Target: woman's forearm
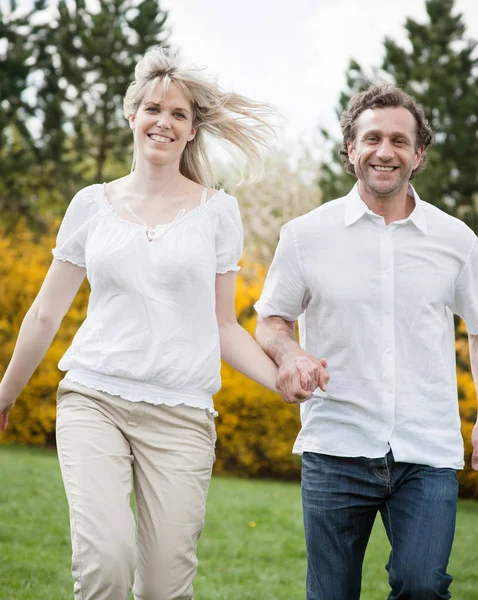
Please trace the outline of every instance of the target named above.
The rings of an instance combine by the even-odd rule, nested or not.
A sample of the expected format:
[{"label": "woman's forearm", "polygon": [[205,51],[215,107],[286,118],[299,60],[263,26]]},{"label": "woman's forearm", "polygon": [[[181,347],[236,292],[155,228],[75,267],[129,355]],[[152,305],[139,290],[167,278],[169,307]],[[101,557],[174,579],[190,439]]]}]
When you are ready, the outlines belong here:
[{"label": "woman's forearm", "polygon": [[34,310],[30,309],[27,313],[22,323],[12,357],[1,383],[0,388],[1,393],[15,400],[29,380],[48,349],[59,327],[59,323],[43,318],[36,314]]},{"label": "woman's forearm", "polygon": [[222,358],[232,367],[243,374],[271,390],[276,391],[277,366],[261,349],[252,337],[237,323],[228,323],[219,326],[221,353]]}]

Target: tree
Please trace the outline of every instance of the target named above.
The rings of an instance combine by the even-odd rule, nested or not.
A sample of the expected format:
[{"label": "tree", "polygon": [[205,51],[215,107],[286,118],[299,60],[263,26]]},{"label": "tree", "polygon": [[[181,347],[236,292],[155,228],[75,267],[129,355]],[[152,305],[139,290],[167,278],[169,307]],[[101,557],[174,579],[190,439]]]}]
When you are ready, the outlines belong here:
[{"label": "tree", "polygon": [[[462,14],[455,14],[453,0],[427,0],[426,5],[429,22],[421,23],[408,18],[405,25],[409,44],[403,47],[391,39],[384,40],[385,56],[381,67],[367,75],[355,61],[351,61],[347,77],[347,88],[342,94],[340,100],[340,113],[344,109],[352,94],[365,88],[372,81],[378,80],[395,83],[414,96],[422,106],[435,132],[435,140],[429,151],[429,166],[418,176],[414,184],[420,196],[451,214],[460,218],[478,233],[478,115],[478,60],[477,43],[466,39]],[[319,182],[324,197],[330,199],[341,195],[350,189],[352,181],[338,169],[339,161],[336,157],[329,166],[324,165]],[[330,143],[330,137],[324,132],[325,139]]]},{"label": "tree", "polygon": [[89,158],[81,175],[87,179],[102,181],[110,159],[119,161],[126,165],[129,161],[124,154],[130,143],[131,133],[124,128],[125,122],[122,112],[122,100],[127,87],[132,78],[137,61],[151,46],[166,45],[168,34],[165,28],[167,13],[161,9],[157,0],[143,0],[139,3],[128,0],[100,0],[97,11],[92,13],[85,5],[85,0],[77,0],[73,3],[60,0],[58,5],[59,17],[54,28],[56,55],[59,60],[59,74],[67,84],[68,111],[73,112],[71,121],[75,134],[72,148],[83,156],[86,152]]},{"label": "tree", "polygon": [[[41,145],[33,132],[34,127],[29,127],[36,115],[36,110],[28,91],[31,79],[38,65],[37,51],[45,37],[45,29],[41,23],[32,24],[33,16],[44,11],[47,0],[37,0],[31,10],[23,14],[18,13],[15,0],[10,0],[9,5],[0,11],[0,193],[0,209],[3,221],[9,223],[13,215],[22,215],[30,216],[30,209],[33,190],[38,178],[37,166],[42,162]],[[24,175],[27,171],[31,175],[27,180]]]},{"label": "tree", "polygon": [[15,0],[10,0],[9,8],[0,17],[0,176],[0,205],[3,221],[14,225],[20,214],[26,215],[30,224],[39,223],[52,210],[62,214],[65,202],[82,185],[124,173],[130,160],[130,134],[122,114],[122,98],[133,75],[136,62],[151,46],[166,45],[169,33],[165,28],[167,13],[161,9],[157,0],[100,0],[94,9],[83,0],[59,0],[56,11],[47,13],[47,0],[36,0],[32,10],[19,14]]}]

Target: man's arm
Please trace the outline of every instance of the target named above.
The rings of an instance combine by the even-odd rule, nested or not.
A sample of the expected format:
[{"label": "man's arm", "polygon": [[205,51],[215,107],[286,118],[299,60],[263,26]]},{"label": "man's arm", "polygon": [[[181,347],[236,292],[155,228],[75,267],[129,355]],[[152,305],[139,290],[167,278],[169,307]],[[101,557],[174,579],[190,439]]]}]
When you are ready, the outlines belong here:
[{"label": "man's arm", "polygon": [[[478,391],[478,335],[469,334],[469,349],[471,369],[475,387]],[[474,470],[478,470],[478,420],[473,430],[472,435],[473,454],[472,455],[472,467]]]},{"label": "man's arm", "polygon": [[257,316],[256,339],[258,344],[279,367],[276,384],[277,389],[288,403],[299,403],[311,397],[312,391],[318,387],[325,391],[329,377],[326,370],[327,363],[325,359],[318,360],[301,349],[295,338],[294,329],[295,323],[286,320],[278,316],[272,316],[265,318]]}]

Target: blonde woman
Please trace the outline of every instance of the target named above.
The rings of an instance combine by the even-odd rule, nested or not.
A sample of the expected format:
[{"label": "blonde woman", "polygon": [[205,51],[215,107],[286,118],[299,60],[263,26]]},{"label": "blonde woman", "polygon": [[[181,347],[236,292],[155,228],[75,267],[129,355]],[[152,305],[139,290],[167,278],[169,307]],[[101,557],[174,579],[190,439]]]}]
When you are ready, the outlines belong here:
[{"label": "blonde woman", "polygon": [[[53,261],[40,292],[24,320],[12,359],[0,387],[0,428],[5,429],[10,409],[47,349],[86,274],[92,289],[87,316],[58,367],[67,372],[58,391],[57,440],[60,463],[69,504],[73,555],[74,594],[77,600],[126,600],[134,582],[135,600],[191,600],[197,565],[196,546],[203,527],[207,494],[214,457],[215,436],[213,394],[220,389],[220,356],[238,370],[274,391],[277,368],[236,321],[234,310],[235,277],[242,250],[242,227],[236,199],[216,189],[204,142],[205,133],[226,142],[243,155],[249,167],[249,178],[254,178],[261,163],[259,151],[272,131],[267,119],[272,109],[235,94],[225,94],[203,69],[181,66],[175,57],[158,48],[147,53],[139,63],[124,100],[124,112],[134,134],[135,166],[130,175],[106,184],[99,183],[81,190],[72,200],[59,231]],[[133,484],[136,502],[137,531],[129,500]]]}]

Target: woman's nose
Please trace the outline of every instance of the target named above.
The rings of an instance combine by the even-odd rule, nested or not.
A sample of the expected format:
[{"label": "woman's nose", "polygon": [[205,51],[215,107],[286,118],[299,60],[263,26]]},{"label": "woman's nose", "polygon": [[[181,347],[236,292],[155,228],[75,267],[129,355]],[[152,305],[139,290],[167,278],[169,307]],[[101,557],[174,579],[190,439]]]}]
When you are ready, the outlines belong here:
[{"label": "woman's nose", "polygon": [[157,126],[164,129],[169,129],[171,126],[169,117],[166,113],[163,113],[158,117]]}]

